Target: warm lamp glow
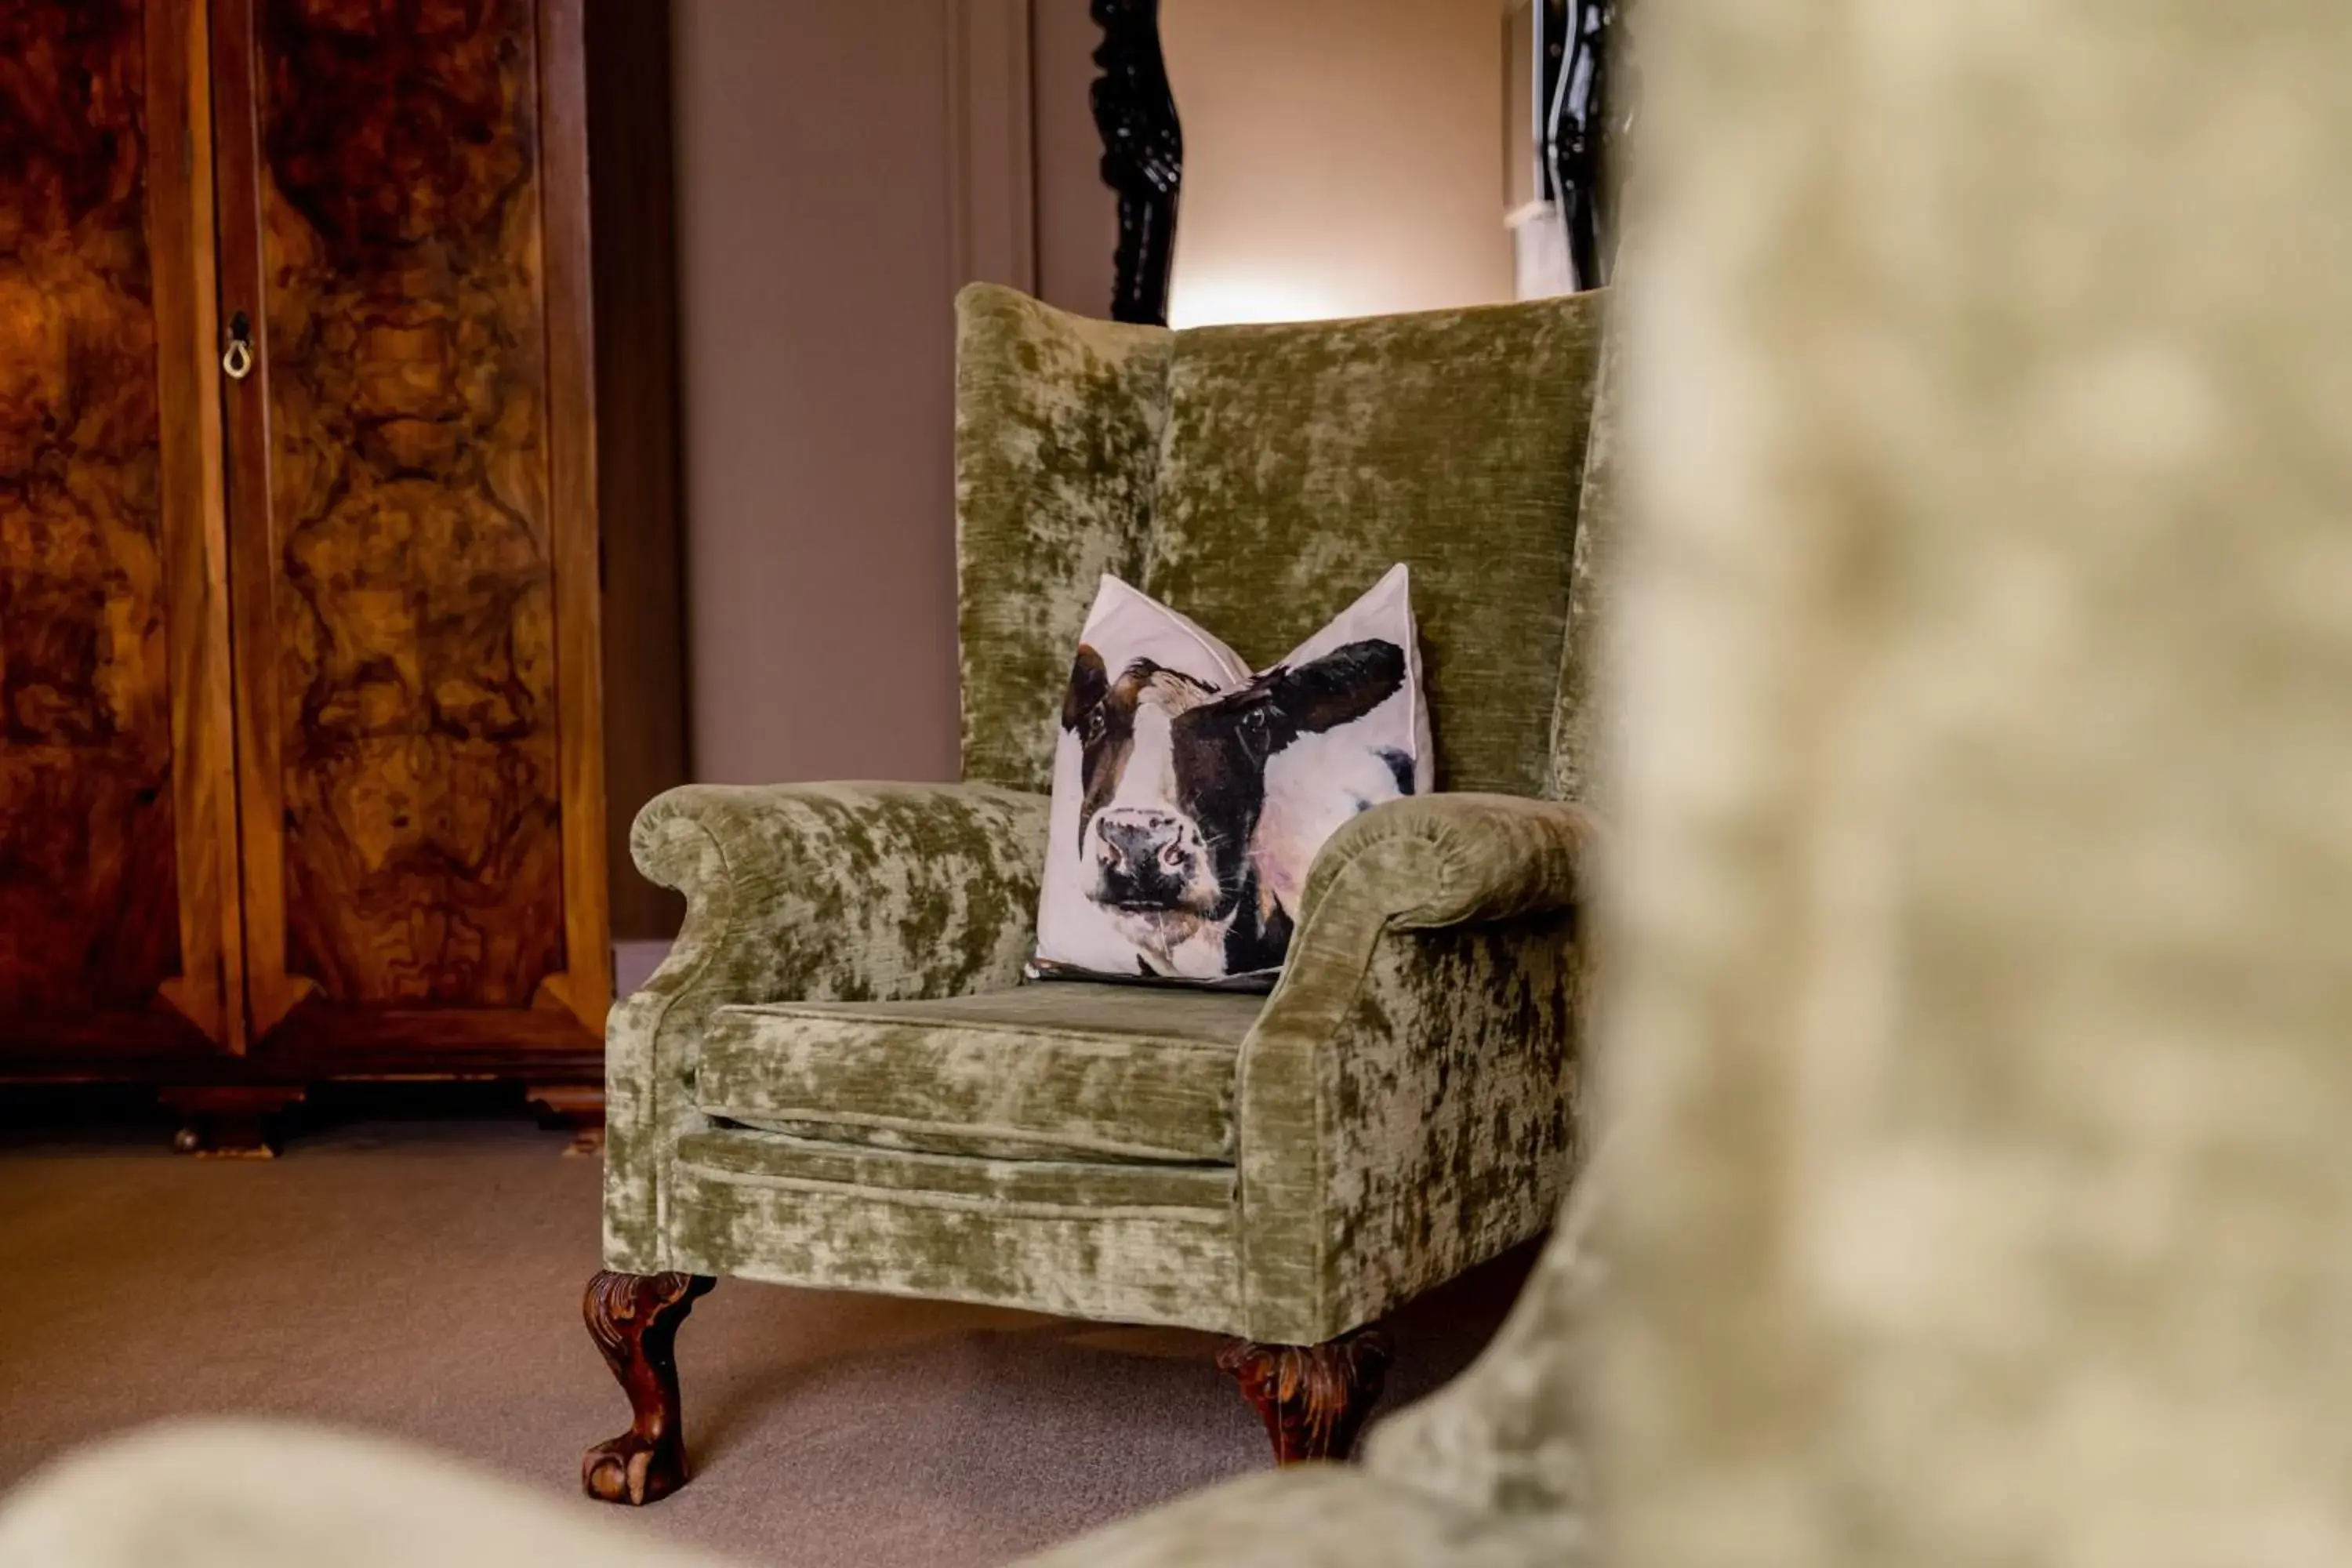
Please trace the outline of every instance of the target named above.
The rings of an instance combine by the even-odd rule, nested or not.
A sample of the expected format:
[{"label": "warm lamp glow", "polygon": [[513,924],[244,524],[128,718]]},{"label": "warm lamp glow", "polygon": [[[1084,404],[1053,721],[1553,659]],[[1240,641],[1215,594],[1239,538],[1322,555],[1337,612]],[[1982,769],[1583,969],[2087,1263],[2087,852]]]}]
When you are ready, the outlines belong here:
[{"label": "warm lamp glow", "polygon": [[1349,313],[1325,293],[1302,280],[1260,276],[1185,277],[1180,272],[1173,283],[1169,312],[1170,325],[1180,328],[1220,324],[1320,320]]}]

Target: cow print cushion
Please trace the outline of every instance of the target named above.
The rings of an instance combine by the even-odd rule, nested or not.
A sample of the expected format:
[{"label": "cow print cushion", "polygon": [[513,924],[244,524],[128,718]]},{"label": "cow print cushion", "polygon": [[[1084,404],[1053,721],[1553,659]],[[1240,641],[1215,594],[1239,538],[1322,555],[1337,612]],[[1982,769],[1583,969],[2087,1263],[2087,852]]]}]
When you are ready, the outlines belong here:
[{"label": "cow print cushion", "polygon": [[1266,987],[1283,962],[1312,858],[1339,825],[1371,805],[1431,788],[1433,761],[1407,567],[1399,563],[1362,597],[1275,666],[1254,674],[1232,649],[1189,619],[1107,574],[1087,619],[1063,702],[1033,978],[1103,977]]}]

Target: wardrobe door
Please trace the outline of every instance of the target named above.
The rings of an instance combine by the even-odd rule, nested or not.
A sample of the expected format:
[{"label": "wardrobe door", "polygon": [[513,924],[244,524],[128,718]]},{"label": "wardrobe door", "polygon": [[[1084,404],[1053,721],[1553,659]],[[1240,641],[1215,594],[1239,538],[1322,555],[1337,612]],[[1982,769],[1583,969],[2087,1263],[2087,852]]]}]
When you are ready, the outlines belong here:
[{"label": "wardrobe door", "polygon": [[603,838],[581,66],[577,0],[215,0],[223,319],[251,335],[255,368],[228,390],[248,994],[262,1047],[433,1068],[476,1048],[499,1063],[599,1042],[610,988]]},{"label": "wardrobe door", "polygon": [[105,1076],[141,1058],[238,1047],[226,617],[211,337],[209,163],[201,0],[16,0],[0,8],[0,1071]]}]

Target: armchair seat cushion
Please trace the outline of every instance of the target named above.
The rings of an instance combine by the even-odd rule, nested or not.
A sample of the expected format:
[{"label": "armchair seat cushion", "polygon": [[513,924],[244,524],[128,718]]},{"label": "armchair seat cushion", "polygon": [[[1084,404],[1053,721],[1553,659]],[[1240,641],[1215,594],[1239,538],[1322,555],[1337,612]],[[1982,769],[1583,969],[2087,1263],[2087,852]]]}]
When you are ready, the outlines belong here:
[{"label": "armchair seat cushion", "polygon": [[697,1075],[697,1101],[707,1114],[740,1125],[830,1142],[993,1159],[1229,1164],[1235,1159],[1234,1102],[1240,1045],[1264,1005],[1264,996],[1102,984],[1052,983],[933,1000],[857,1003],[798,1002],[719,1007],[713,1015]]}]

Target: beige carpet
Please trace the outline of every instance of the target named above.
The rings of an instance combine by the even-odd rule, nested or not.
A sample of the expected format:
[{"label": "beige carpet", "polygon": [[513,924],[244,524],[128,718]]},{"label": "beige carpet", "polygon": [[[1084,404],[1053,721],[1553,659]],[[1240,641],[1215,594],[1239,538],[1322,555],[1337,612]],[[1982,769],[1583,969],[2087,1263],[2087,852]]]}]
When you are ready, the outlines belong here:
[{"label": "beige carpet", "polygon": [[[574,1491],[580,1448],[626,1426],[625,1407],[580,1324],[579,1296],[596,1263],[598,1161],[563,1155],[566,1139],[516,1117],[447,1119],[326,1121],[271,1163],[196,1162],[166,1152],[167,1124],[57,1124],[47,1108],[0,1127],[0,1247],[12,1310],[0,1340],[0,1474],[13,1478],[75,1443],[163,1416],[191,1413],[277,1414],[399,1436],[450,1452],[554,1493]],[[992,1564],[1265,1462],[1255,1417],[1211,1363],[1218,1342],[1206,1336],[1072,1323],[1014,1312],[725,1282],[699,1303],[679,1339],[688,1428],[697,1475],[688,1489],[635,1516],[655,1530],[772,1564]],[[1398,1321],[1399,1361],[1384,1411],[1423,1393],[1457,1371],[1496,1324],[1527,1266],[1524,1251],[1418,1304]]]}]

